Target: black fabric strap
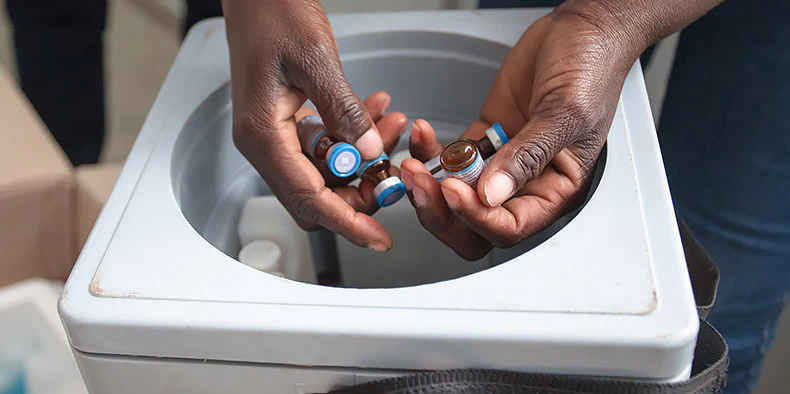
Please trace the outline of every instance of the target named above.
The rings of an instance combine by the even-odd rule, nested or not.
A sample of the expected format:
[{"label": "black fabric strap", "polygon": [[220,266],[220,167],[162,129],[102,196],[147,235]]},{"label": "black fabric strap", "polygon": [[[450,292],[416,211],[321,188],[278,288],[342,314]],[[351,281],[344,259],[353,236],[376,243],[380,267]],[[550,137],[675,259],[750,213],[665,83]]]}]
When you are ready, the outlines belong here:
[{"label": "black fabric strap", "polygon": [[536,394],[715,394],[722,393],[726,379],[726,362],[727,346],[718,332],[706,322],[702,321],[691,377],[688,381],[676,383],[653,383],[614,379],[595,378],[542,374],[532,374],[492,370],[453,370],[428,372],[389,379],[334,391],[334,394]]},{"label": "black fabric strap", "polygon": [[701,319],[706,319],[715,302],[720,275],[718,269],[708,254],[693,235],[692,231],[681,218],[678,218],[678,225],[691,282],[699,315]]},{"label": "black fabric strap", "polygon": [[718,394],[722,393],[726,382],[726,376],[728,348],[722,336],[705,320],[715,300],[719,277],[719,272],[709,256],[697,241],[686,224],[679,218],[678,223],[690,277],[700,317],[700,325],[690,379],[684,382],[672,383],[653,383],[619,379],[524,373],[506,371],[473,369],[424,372],[340,389],[330,394]]}]

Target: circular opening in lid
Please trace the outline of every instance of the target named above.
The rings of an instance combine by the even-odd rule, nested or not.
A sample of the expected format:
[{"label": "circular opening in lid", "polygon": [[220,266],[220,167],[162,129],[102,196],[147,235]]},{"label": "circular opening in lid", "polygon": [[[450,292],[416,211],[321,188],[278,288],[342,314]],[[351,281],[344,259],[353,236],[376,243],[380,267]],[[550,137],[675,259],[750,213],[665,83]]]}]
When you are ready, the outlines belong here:
[{"label": "circular opening in lid", "polygon": [[[461,35],[429,32],[388,32],[337,37],[345,73],[356,92],[362,99],[381,89],[391,94],[390,111],[402,111],[412,120],[419,118],[427,119],[435,128],[439,141],[445,144],[456,140],[471,122],[475,120],[509,48],[503,44]],[[239,233],[239,224],[245,202],[251,197],[272,195],[271,191],[233,144],[231,128],[230,86],[226,85],[207,98],[194,112],[181,132],[174,151],[172,166],[173,192],[186,219],[205,240],[235,260],[243,246]],[[392,288],[434,283],[470,275],[501,263],[542,243],[570,222],[579,210],[572,212],[516,247],[505,250],[495,249],[481,260],[473,262],[463,260],[421,226],[409,202],[404,198],[393,205],[381,209],[374,216],[393,236],[394,248],[385,254],[354,246],[344,239],[324,231],[304,234],[314,270],[320,271],[335,264],[339,266],[344,286],[354,288]],[[390,156],[403,157],[408,147],[408,130]],[[602,173],[606,155],[604,148],[588,198],[593,193]],[[291,255],[290,249],[278,242],[284,258]]]}]

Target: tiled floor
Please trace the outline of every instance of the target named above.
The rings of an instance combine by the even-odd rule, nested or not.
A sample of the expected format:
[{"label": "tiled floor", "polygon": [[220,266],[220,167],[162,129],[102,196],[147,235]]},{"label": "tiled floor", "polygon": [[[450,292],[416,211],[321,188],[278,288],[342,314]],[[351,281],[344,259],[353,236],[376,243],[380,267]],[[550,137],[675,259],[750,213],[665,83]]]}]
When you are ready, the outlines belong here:
[{"label": "tiled floor", "polygon": [[[161,21],[174,20],[173,15],[153,19],[139,3],[163,5],[162,10],[172,12],[180,10],[181,6],[179,0],[110,0],[109,25],[106,37],[106,57],[108,93],[108,138],[103,155],[103,161],[120,161],[124,160],[166,75],[178,49],[179,43],[177,28]],[[784,386],[790,385],[790,377],[787,373],[790,362],[790,314],[786,314],[780,325],[780,335],[766,362],[762,378],[756,394],[769,394],[789,392]],[[401,0],[397,1],[371,0],[324,0],[327,12],[340,12],[386,10],[436,9],[449,4],[470,8],[475,0]],[[646,77],[654,112],[658,113],[674,48],[674,37],[660,48]],[[10,31],[4,13],[0,18],[0,61],[5,67],[13,69],[13,56],[10,46]],[[4,2],[0,0],[0,5],[4,9]]]}]

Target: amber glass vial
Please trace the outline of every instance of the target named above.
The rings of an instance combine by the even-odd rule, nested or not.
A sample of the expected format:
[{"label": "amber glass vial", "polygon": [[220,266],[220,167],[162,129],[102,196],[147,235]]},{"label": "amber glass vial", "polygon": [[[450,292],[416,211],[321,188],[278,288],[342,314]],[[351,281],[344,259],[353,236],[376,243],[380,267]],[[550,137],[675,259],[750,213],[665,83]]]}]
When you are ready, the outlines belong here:
[{"label": "amber glass vial", "polygon": [[454,142],[449,145],[445,148],[440,156],[440,164],[447,176],[458,179],[475,188],[479,177],[485,167],[485,163],[479,150],[473,142],[463,140]]},{"label": "amber glass vial", "polygon": [[392,176],[390,173],[391,164],[388,156],[384,153],[377,158],[371,161],[363,163],[360,167],[357,172],[362,181],[369,182],[375,185],[374,190],[374,195],[379,206],[386,207],[394,204],[398,201],[405,195],[406,191],[401,179],[396,176]]},{"label": "amber glass vial", "polygon": [[338,140],[327,132],[320,117],[315,115],[302,118],[297,124],[297,132],[303,152],[310,157],[319,163],[328,167],[333,174],[341,178],[349,177],[357,171],[361,162],[361,157],[356,148],[352,145]]},{"label": "amber glass vial", "polygon": [[[483,161],[487,161],[505,144],[510,140],[498,123],[492,126],[485,131],[485,137],[478,140],[461,140],[472,144],[477,149]],[[442,167],[441,154],[424,163],[432,175],[440,182],[445,179],[448,175]]]}]

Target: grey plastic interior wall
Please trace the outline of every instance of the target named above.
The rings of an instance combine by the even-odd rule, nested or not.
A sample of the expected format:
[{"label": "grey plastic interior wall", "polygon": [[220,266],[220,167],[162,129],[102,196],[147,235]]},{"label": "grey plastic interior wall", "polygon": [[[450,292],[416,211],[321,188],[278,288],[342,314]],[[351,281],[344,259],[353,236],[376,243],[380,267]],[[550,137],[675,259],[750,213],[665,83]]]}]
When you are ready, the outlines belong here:
[{"label": "grey plastic interior wall", "polygon": [[[389,111],[403,111],[410,119],[423,118],[432,123],[441,142],[446,143],[456,139],[477,116],[509,47],[501,44],[465,36],[432,32],[402,31],[342,37],[338,39],[344,70],[353,88],[362,99],[379,90],[385,90],[393,96]],[[230,86],[226,84],[210,96],[192,115],[182,131],[173,154],[172,173],[174,194],[186,218],[199,233],[222,252],[235,257],[240,247],[236,232],[240,211],[245,200],[251,196],[271,194],[267,186],[234,146],[231,135]],[[345,284],[350,287],[396,287],[424,284],[460,277],[485,269],[526,251],[560,229],[574,214],[569,215],[542,233],[507,251],[496,250],[478,262],[465,262],[421,227],[408,200],[404,200],[373,215],[393,234],[394,247],[389,253],[379,253],[354,246],[337,236],[337,250]],[[395,151],[408,148],[408,132],[402,139]],[[313,249],[314,256],[324,252]]]}]

